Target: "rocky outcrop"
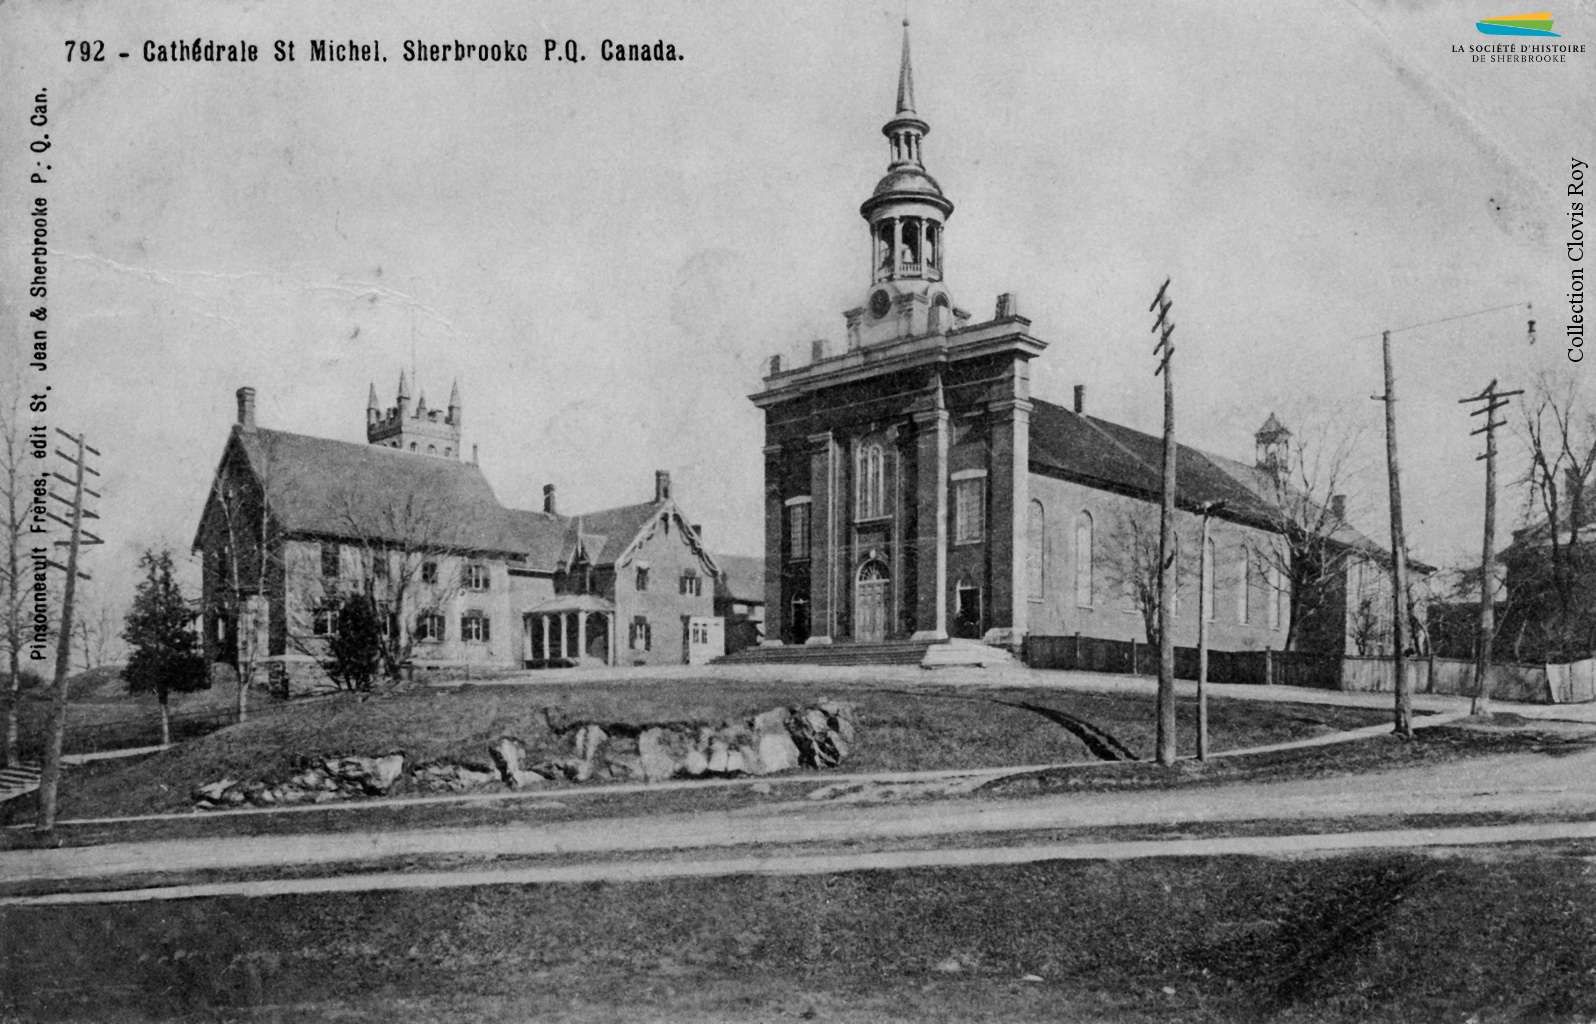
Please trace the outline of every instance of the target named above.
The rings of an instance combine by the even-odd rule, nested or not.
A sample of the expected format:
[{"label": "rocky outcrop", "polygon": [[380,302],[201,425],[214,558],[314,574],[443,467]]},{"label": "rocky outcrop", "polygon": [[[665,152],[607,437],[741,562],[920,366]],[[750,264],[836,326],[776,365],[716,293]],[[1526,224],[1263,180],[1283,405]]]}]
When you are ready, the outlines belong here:
[{"label": "rocky outcrop", "polygon": [[274,785],[259,781],[243,782],[229,778],[195,788],[190,795],[196,806],[203,809],[246,805],[267,806],[324,802],[355,797],[386,795],[400,780],[407,764],[404,753],[395,752],[374,757],[348,756],[325,758],[312,763],[286,781]]},{"label": "rocky outcrop", "polygon": [[543,708],[537,715],[548,733],[547,741],[566,755],[529,765],[531,745],[516,736],[499,736],[487,749],[490,764],[437,760],[411,766],[399,752],[372,757],[352,755],[314,759],[288,780],[276,784],[227,778],[194,788],[190,796],[198,809],[314,803],[386,795],[401,787],[429,795],[543,787],[555,780],[583,783],[594,781],[660,782],[672,779],[761,776],[803,768],[820,769],[835,767],[848,757],[857,740],[854,707],[846,703],[823,701],[814,705],[775,708],[747,719],[714,724],[687,722],[636,724],[569,721],[555,709]]}]

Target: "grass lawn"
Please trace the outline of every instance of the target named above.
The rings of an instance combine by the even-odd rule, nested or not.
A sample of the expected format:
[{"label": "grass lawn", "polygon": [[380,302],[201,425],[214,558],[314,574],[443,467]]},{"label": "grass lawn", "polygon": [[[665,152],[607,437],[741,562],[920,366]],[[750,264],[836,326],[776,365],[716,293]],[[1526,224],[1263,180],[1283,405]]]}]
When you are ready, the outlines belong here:
[{"label": "grass lawn", "polygon": [[[812,703],[828,696],[856,703],[861,736],[855,753],[838,769],[847,772],[903,771],[1012,766],[1095,759],[1078,738],[1046,716],[1012,705],[1030,703],[1066,712],[1108,732],[1141,757],[1152,753],[1155,708],[1149,696],[1068,693],[1050,689],[933,688],[891,689],[799,683],[696,681],[680,679],[562,687],[514,686],[414,690],[366,698],[349,694],[300,704],[261,705],[249,722],[180,744],[166,752],[129,763],[104,762],[73,771],[62,788],[60,813],[63,818],[145,814],[188,810],[191,788],[226,777],[276,781],[289,777],[305,757],[404,751],[412,763],[444,758],[487,763],[486,745],[500,735],[516,735],[528,744],[534,760],[559,754],[536,712],[551,704],[573,719],[635,722],[736,719],[783,704]],[[1384,722],[1386,713],[1365,709],[1212,700],[1211,733],[1215,750],[1259,745]],[[1186,751],[1194,747],[1193,707],[1184,701],[1180,742]]]},{"label": "grass lawn", "polygon": [[[70,678],[65,752],[70,754],[158,744],[160,740],[160,716],[158,703],[152,694],[131,695],[120,677],[121,665],[96,668]],[[219,685],[189,694],[173,694],[169,701],[174,738],[181,739],[213,731],[219,723],[232,720],[230,713],[236,706],[236,685]],[[23,692],[18,706],[23,759],[36,761],[42,756],[51,704],[48,686]],[[260,703],[270,698],[256,697]]]},{"label": "grass lawn", "polygon": [[1266,1021],[1270,1022],[1585,1021],[1596,1002],[1596,910],[1583,849],[1539,855],[1494,848],[1463,857],[1392,853],[1286,860],[1233,857],[855,872],[820,876],[683,879],[647,883],[527,886],[0,910],[0,1011],[10,1020],[520,1021]]}]

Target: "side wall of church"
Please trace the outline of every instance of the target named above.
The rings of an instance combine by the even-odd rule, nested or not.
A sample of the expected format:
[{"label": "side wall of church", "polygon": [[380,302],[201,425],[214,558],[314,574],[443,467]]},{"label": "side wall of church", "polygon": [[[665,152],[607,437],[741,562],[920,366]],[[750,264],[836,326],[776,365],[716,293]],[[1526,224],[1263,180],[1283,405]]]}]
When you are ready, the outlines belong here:
[{"label": "side wall of church", "polygon": [[[1147,640],[1144,618],[1131,595],[1129,581],[1156,560],[1160,510],[1156,504],[1033,472],[1030,477],[1026,592],[1030,610],[1030,632],[1041,635],[1075,635],[1116,640]],[[1214,569],[1213,606],[1208,631],[1210,648],[1229,651],[1283,649],[1289,619],[1289,600],[1271,584],[1271,574],[1259,553],[1272,543],[1268,532],[1214,517],[1210,522]],[[1181,548],[1175,640],[1178,645],[1195,647],[1198,633],[1200,516],[1179,511],[1177,531]],[[1148,538],[1141,559],[1136,556],[1137,536]]]}]

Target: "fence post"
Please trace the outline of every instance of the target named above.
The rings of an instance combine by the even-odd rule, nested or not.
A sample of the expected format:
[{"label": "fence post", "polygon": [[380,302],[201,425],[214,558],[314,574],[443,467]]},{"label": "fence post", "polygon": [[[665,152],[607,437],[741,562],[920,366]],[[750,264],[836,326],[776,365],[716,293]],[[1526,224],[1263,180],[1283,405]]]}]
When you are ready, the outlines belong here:
[{"label": "fence post", "polygon": [[1275,677],[1273,651],[1271,647],[1266,647],[1264,654],[1264,681],[1265,685],[1274,685],[1275,681]]}]

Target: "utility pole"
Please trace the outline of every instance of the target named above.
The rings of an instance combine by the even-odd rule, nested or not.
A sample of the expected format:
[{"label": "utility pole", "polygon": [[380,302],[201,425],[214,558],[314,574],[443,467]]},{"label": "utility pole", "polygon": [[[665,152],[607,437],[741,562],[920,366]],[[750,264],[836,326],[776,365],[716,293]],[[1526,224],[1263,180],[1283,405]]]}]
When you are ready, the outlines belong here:
[{"label": "utility pole", "polygon": [[1198,724],[1197,757],[1200,762],[1208,758],[1208,713],[1206,690],[1208,668],[1207,623],[1212,613],[1209,597],[1210,583],[1209,579],[1210,567],[1208,557],[1211,515],[1224,509],[1226,503],[1222,501],[1208,501],[1201,508],[1201,537],[1199,594],[1198,656],[1197,707]]},{"label": "utility pole", "polygon": [[1393,634],[1395,673],[1395,733],[1406,738],[1412,738],[1412,693],[1406,670],[1408,635],[1407,608],[1407,571],[1397,448],[1395,411],[1396,403],[1390,336],[1388,329],[1382,335],[1385,393],[1372,398],[1384,402],[1392,546],[1393,608]]},{"label": "utility pole", "polygon": [[1175,519],[1177,455],[1174,422],[1174,395],[1171,374],[1171,358],[1175,349],[1171,340],[1175,324],[1168,317],[1173,301],[1165,296],[1171,280],[1167,277],[1148,310],[1158,312],[1152,330],[1161,336],[1152,353],[1162,355],[1154,376],[1162,375],[1164,403],[1162,493],[1160,528],[1159,638],[1160,643],[1157,700],[1156,760],[1161,765],[1172,765],[1177,758],[1175,692],[1174,605],[1177,585]]},{"label": "utility pole", "polygon": [[68,704],[67,680],[70,666],[71,639],[76,579],[90,579],[77,568],[81,544],[103,544],[101,539],[83,528],[83,518],[98,518],[97,514],[82,507],[85,493],[98,499],[99,494],[85,486],[85,474],[100,475],[86,464],[86,454],[100,456],[99,452],[85,444],[83,435],[73,436],[57,428],[57,432],[77,446],[75,457],[57,448],[55,454],[76,469],[72,479],[52,471],[55,479],[74,486],[71,500],[51,491],[49,497],[70,507],[70,521],[48,512],[49,517],[70,530],[70,540],[54,542],[69,547],[65,566],[50,560],[49,565],[64,571],[65,577],[46,749],[40,780],[36,832],[48,834],[54,827]]},{"label": "utility pole", "polygon": [[[1496,412],[1508,405],[1509,397],[1522,394],[1522,390],[1497,392],[1497,382],[1494,378],[1480,394],[1459,400],[1459,404],[1485,403],[1471,412],[1470,416],[1484,415],[1486,420],[1483,426],[1470,432],[1470,436],[1485,433],[1486,445],[1485,453],[1476,457],[1476,461],[1484,460],[1486,464],[1484,534],[1481,568],[1481,599],[1475,677],[1475,691],[1471,706],[1471,715],[1483,716],[1489,713],[1489,677],[1495,628],[1494,615],[1495,585],[1494,561],[1496,490],[1496,429],[1506,423],[1496,419]],[[1533,339],[1533,320],[1529,331]]]}]

